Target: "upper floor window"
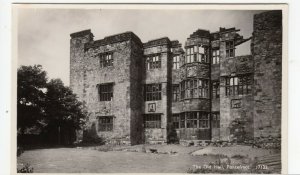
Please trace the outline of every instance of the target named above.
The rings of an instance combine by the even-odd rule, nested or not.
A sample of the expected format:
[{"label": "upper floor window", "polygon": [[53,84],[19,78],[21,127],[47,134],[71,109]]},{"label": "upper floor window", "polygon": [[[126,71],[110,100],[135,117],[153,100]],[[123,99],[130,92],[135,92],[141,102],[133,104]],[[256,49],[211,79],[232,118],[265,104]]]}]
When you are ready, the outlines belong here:
[{"label": "upper floor window", "polygon": [[208,80],[202,79],[189,79],[181,82],[181,99],[198,98],[208,98],[209,96],[209,87]]},{"label": "upper floor window", "polygon": [[161,128],[161,114],[145,114],[144,117],[144,127],[147,128]]},{"label": "upper floor window", "polygon": [[161,93],[162,87],[161,89],[161,84],[146,84],[145,87],[145,101],[152,101],[161,100]]},{"label": "upper floor window", "polygon": [[101,116],[100,118],[99,116],[98,123],[98,131],[112,131],[113,129],[113,117],[111,116]]},{"label": "upper floor window", "polygon": [[107,84],[102,84],[98,85],[99,96],[99,100],[102,101],[111,101],[113,97],[113,83],[105,83]]},{"label": "upper floor window", "polygon": [[159,54],[156,54],[152,55],[148,55],[146,58],[146,68],[147,70],[161,68],[161,58]]},{"label": "upper floor window", "polygon": [[234,57],[235,55],[235,50],[234,41],[232,40],[230,41],[226,41],[225,45],[226,43],[226,57]]},{"label": "upper floor window", "polygon": [[113,60],[114,62],[113,57],[113,53],[111,52],[105,52],[107,53],[103,53],[99,54],[100,60],[100,66],[101,68],[111,66],[113,66]]},{"label": "upper floor window", "polygon": [[179,69],[180,57],[180,55],[177,55],[173,56],[173,69]]},{"label": "upper floor window", "polygon": [[246,75],[230,77],[226,77],[225,81],[225,88],[226,96],[235,95],[241,95],[250,94],[252,91],[252,75],[250,74]]},{"label": "upper floor window", "polygon": [[187,48],[185,63],[200,62],[205,63],[209,63],[209,60],[207,55],[208,51],[208,49],[203,47],[204,46],[192,46]]},{"label": "upper floor window", "polygon": [[212,97],[215,98],[219,98],[220,96],[220,94],[219,81],[216,81],[212,82]]},{"label": "upper floor window", "polygon": [[219,64],[220,62],[220,55],[219,50],[213,50],[212,53],[212,64]]},{"label": "upper floor window", "polygon": [[178,84],[173,84],[172,87],[172,101],[174,102],[179,101],[179,95],[180,91],[179,86]]}]

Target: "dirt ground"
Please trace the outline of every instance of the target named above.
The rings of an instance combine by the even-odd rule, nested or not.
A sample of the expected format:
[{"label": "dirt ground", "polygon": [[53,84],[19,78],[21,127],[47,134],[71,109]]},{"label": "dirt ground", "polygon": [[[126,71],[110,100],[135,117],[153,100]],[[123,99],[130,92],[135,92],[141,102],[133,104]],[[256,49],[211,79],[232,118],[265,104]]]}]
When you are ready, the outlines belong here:
[{"label": "dirt ground", "polygon": [[[127,147],[118,148],[124,151],[100,151],[96,147],[88,148],[67,148],[45,149],[29,150],[24,152],[18,159],[18,165],[29,163],[34,169],[34,173],[186,173],[188,169],[193,167],[193,165],[199,165],[210,162],[215,160],[216,158],[212,156],[207,156],[203,157],[199,156],[192,156],[190,153],[200,148],[198,147],[187,147],[172,145],[153,145],[149,146],[146,146],[147,153],[141,151],[143,146]],[[149,148],[156,149],[158,153],[148,153]],[[172,155],[167,151],[173,151]]]}]

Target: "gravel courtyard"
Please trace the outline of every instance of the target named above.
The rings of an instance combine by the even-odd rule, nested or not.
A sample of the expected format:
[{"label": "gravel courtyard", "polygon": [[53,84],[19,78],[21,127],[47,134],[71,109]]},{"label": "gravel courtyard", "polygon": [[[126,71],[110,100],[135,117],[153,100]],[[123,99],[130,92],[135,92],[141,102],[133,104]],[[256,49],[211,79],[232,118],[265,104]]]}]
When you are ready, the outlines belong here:
[{"label": "gravel courtyard", "polygon": [[[17,160],[18,166],[22,166],[28,163],[34,168],[34,173],[186,173],[195,165],[199,166],[218,160],[218,155],[224,155],[230,157],[237,155],[251,157],[258,157],[275,154],[274,152],[269,150],[253,148],[246,146],[216,147],[188,147],[177,145],[141,145],[131,146],[111,147],[103,145],[105,146],[89,147],[65,148],[37,149],[25,151]],[[151,149],[155,151],[151,153]]]}]

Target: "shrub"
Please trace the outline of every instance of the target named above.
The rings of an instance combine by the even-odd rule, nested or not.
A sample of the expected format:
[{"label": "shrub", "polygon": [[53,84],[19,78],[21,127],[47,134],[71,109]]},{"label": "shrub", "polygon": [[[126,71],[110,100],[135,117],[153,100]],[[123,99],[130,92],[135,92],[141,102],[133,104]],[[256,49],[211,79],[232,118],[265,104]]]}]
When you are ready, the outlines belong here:
[{"label": "shrub", "polygon": [[17,173],[33,173],[33,167],[29,166],[31,165],[27,163],[28,164],[25,164],[22,168],[18,169],[20,168],[17,169]]}]

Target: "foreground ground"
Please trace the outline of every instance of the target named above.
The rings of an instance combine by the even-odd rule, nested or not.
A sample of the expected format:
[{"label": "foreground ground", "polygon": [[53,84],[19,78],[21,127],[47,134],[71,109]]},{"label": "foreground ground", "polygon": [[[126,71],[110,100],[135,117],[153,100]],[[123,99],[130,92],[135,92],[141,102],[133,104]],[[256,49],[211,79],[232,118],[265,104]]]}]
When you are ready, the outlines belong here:
[{"label": "foreground ground", "polygon": [[[186,147],[178,145],[138,145],[140,146],[124,147],[115,147],[113,148],[104,146],[100,147],[76,148],[62,148],[27,150],[18,159],[18,165],[20,166],[29,163],[34,169],[34,173],[116,173],[186,173],[195,166],[199,166],[217,161],[219,153],[227,154],[232,154],[230,157],[239,155],[244,156],[258,154],[262,156],[273,154],[273,151],[259,149],[255,150],[245,146],[241,147],[238,146],[227,148],[205,147],[207,148],[195,147]],[[238,152],[234,150],[241,150]]]}]

